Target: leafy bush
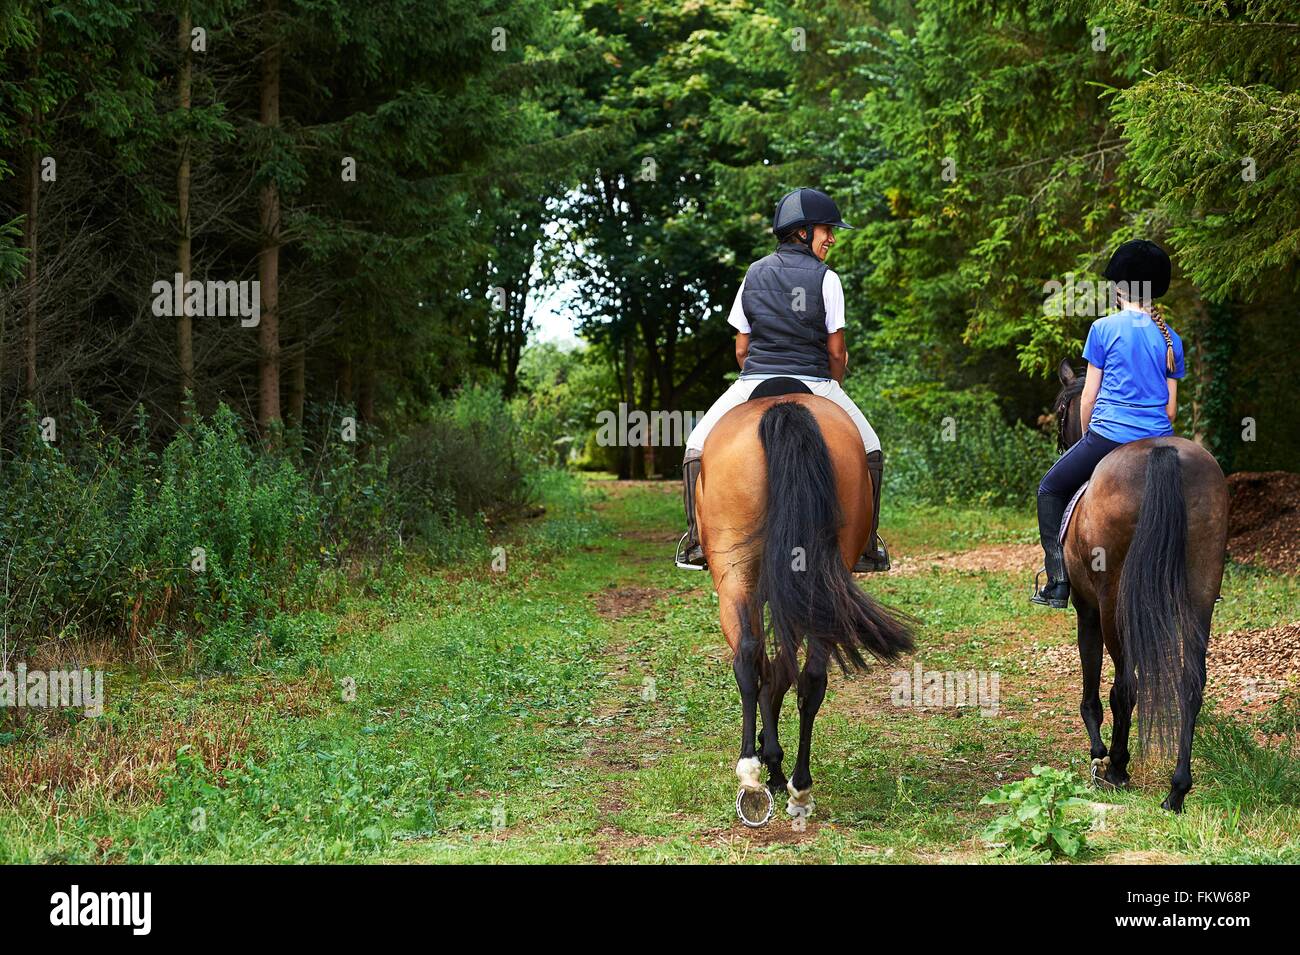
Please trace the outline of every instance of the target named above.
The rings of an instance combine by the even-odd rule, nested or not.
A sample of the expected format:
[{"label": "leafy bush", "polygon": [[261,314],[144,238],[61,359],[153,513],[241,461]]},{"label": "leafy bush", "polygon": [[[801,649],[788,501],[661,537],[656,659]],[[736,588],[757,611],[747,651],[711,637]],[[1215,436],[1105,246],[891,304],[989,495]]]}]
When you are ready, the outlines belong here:
[{"label": "leafy bush", "polygon": [[408,432],[393,446],[389,468],[390,487],[404,527],[431,540],[441,537],[454,515],[501,515],[530,502],[534,496],[533,480],[539,465],[524,452],[520,426],[498,389],[471,385],[432,411],[429,422]]},{"label": "leafy bush", "polygon": [[[401,546],[400,521],[390,498],[389,481],[389,448],[367,439],[363,425],[357,442],[323,440],[312,479],[312,485],[321,502],[320,544],[322,556],[327,559],[339,559],[348,554],[383,554]],[[336,419],[326,422],[326,434],[333,433],[342,417],[353,416],[350,408],[340,408]]]},{"label": "leafy bush", "polygon": [[852,393],[881,439],[886,461],[885,478],[889,493],[925,503],[979,505],[1023,505],[1033,500],[1038,483],[1056,459],[1054,439],[1019,423],[1007,424],[992,395],[978,391],[956,392],[913,386],[886,388],[879,393],[862,394],[865,385],[858,382]]},{"label": "leafy bush", "polygon": [[249,444],[238,416],[222,405],[209,419],[199,417],[156,451],[141,416],[127,441],[105,432],[89,409],[79,403],[52,443],[43,440],[32,409],[11,453],[0,462],[6,494],[0,495],[0,630],[5,636],[3,653],[24,656],[39,642],[74,633],[106,637],[132,651],[145,643],[189,644],[202,667],[231,670],[270,654],[310,652],[322,642],[321,635],[280,618],[313,604],[322,567],[358,557],[392,555],[414,537],[442,558],[484,544],[484,519],[508,512],[533,499],[540,465],[524,448],[517,419],[498,391],[470,387],[431,410],[427,424],[391,446],[338,440],[332,423],[318,449],[300,443],[279,454]]},{"label": "leafy bush", "polygon": [[229,631],[243,621],[307,599],[316,575],[313,543],[319,521],[319,505],[306,480],[287,460],[256,453],[244,442],[237,417],[225,407],[177,435],[158,456],[150,450],[142,419],[130,444],[104,433],[89,410],[80,405],[56,443],[45,444],[34,423],[24,430],[17,452],[0,467],[8,492],[0,501],[0,548],[7,565],[0,616],[14,650],[72,629],[107,632],[130,647],[167,634],[211,634],[218,644],[229,644]]},{"label": "leafy bush", "polygon": [[551,343],[541,343],[527,348],[521,357],[519,376],[523,393],[514,399],[515,416],[520,422],[525,447],[540,462],[557,468],[572,463],[580,467],[616,468],[618,449],[599,447],[595,441],[599,411],[616,409],[619,400],[617,390],[612,383],[608,368],[592,348],[565,349]]},{"label": "leafy bush", "polygon": [[1030,777],[1005,785],[982,799],[980,805],[1008,805],[1011,811],[993,820],[983,832],[985,841],[1005,844],[1006,848],[1027,852],[1032,856],[1051,857],[1060,854],[1073,858],[1085,847],[1085,836],[1091,822],[1085,817],[1068,817],[1067,812],[1070,808],[1086,804],[1087,789],[1072,773],[1043,766],[1035,766]]}]

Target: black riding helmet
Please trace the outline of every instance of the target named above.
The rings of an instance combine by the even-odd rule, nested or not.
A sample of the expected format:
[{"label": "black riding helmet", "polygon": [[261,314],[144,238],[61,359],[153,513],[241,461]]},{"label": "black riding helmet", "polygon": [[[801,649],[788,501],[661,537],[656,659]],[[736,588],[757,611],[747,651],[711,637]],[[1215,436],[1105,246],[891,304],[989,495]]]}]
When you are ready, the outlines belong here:
[{"label": "black riding helmet", "polygon": [[1149,282],[1153,299],[1161,297],[1167,292],[1171,277],[1171,264],[1168,255],[1155,242],[1134,239],[1124,243],[1113,254],[1102,276],[1111,281],[1125,283],[1131,288],[1142,282]]},{"label": "black riding helmet", "polygon": [[805,242],[811,249],[813,238],[813,225],[824,224],[846,229],[855,228],[842,220],[837,206],[824,192],[809,188],[799,188],[788,193],[778,201],[773,219],[772,230],[779,239],[803,227],[808,227]]}]

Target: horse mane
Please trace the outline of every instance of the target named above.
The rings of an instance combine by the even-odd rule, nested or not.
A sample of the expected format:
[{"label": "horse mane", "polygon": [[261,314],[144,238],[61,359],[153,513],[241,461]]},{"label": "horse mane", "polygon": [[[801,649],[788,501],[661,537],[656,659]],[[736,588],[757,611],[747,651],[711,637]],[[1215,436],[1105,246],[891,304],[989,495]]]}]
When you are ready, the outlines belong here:
[{"label": "horse mane", "polygon": [[1080,375],[1076,375],[1071,381],[1063,386],[1055,401],[1054,407],[1057,419],[1057,447],[1058,453],[1063,453],[1067,450],[1066,439],[1066,428],[1070,405],[1081,395],[1086,379]]}]

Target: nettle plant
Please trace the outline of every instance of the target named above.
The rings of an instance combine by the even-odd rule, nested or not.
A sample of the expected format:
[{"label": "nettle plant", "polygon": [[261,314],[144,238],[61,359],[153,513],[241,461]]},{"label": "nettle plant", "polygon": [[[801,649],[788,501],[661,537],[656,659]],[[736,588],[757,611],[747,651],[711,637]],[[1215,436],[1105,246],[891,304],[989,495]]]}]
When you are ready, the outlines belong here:
[{"label": "nettle plant", "polygon": [[1087,816],[1070,815],[1070,809],[1088,804],[1086,788],[1072,773],[1045,766],[1035,766],[1030,777],[1003,786],[982,798],[980,805],[1008,805],[1009,811],[993,820],[982,833],[983,839],[1001,850],[1017,850],[1051,858],[1059,854],[1074,858],[1085,848],[1085,834],[1091,823]]}]

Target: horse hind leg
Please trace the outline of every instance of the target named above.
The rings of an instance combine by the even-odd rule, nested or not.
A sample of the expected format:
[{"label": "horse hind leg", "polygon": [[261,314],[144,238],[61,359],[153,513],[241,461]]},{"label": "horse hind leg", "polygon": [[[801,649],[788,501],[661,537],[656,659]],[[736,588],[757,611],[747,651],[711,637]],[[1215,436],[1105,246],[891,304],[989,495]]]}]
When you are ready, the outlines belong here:
[{"label": "horse hind leg", "polygon": [[1195,726],[1203,700],[1203,690],[1206,679],[1206,655],[1212,608],[1210,612],[1198,615],[1199,628],[1194,645],[1189,648],[1184,663],[1184,685],[1180,691],[1181,717],[1177,761],[1171,780],[1170,792],[1162,804],[1162,808],[1181,814],[1185,797],[1192,787],[1190,764]]},{"label": "horse hind leg", "polygon": [[739,625],[739,637],[735,650],[733,668],[741,700],[742,716],[741,751],[736,770],[742,789],[755,790],[763,788],[759,776],[761,765],[757,757],[755,744],[757,712],[761,686],[761,669],[762,643],[744,608],[738,611]]},{"label": "horse hind leg", "polygon": [[811,815],[815,805],[812,796],[813,782],[810,771],[810,759],[813,728],[816,716],[824,699],[827,686],[828,651],[825,645],[815,641],[809,641],[805,664],[798,684],[799,734],[799,746],[795,769],[787,787],[790,797],[787,803],[787,813],[797,819]]},{"label": "horse hind leg", "polygon": [[768,768],[768,788],[774,795],[786,789],[787,781],[782,766],[784,753],[779,741],[779,718],[783,699],[790,686],[791,680],[783,660],[776,660],[769,665],[767,675],[762,684],[759,695],[759,708],[763,726],[757,736],[761,762]]},{"label": "horse hind leg", "polygon": [[761,780],[762,764],[757,756],[755,743],[757,712],[760,697],[765,695],[763,688],[763,643],[760,631],[747,611],[745,602],[741,602],[729,613],[723,612],[723,627],[735,654],[733,668],[741,698],[742,716],[741,753],[735,770],[740,784],[736,799],[736,812],[741,822],[752,829],[762,827],[771,820],[775,799]]},{"label": "horse hind leg", "polygon": [[1106,770],[1108,763],[1108,752],[1101,737],[1102,707],[1099,693],[1103,652],[1103,646],[1099,611],[1095,608],[1080,604],[1076,598],[1077,624],[1077,638],[1082,678],[1082,697],[1080,707],[1081,716],[1090,740],[1090,756],[1094,778]]},{"label": "horse hind leg", "polygon": [[1127,768],[1131,756],[1128,745],[1131,729],[1133,712],[1136,702],[1135,692],[1123,670],[1124,666],[1123,656],[1115,657],[1116,678],[1109,695],[1113,722],[1112,743],[1109,766],[1104,777],[1106,781],[1117,787],[1125,786],[1131,781]]},{"label": "horse hind leg", "polygon": [[1115,678],[1109,695],[1113,725],[1109,761],[1104,777],[1105,781],[1117,787],[1129,785],[1130,777],[1127,768],[1131,758],[1129,744],[1133,714],[1136,703],[1136,689],[1130,680],[1120,642],[1114,627],[1113,606],[1102,606],[1102,621],[1104,641],[1114,664]]}]

